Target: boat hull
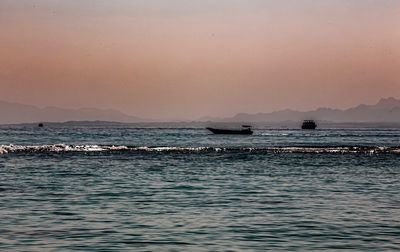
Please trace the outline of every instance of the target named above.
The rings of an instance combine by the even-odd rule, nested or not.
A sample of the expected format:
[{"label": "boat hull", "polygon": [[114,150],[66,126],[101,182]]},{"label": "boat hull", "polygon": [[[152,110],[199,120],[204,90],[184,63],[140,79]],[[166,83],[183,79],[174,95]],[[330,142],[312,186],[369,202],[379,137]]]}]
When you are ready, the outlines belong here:
[{"label": "boat hull", "polygon": [[307,129],[313,130],[316,129],[316,126],[314,125],[312,126],[303,126],[300,128],[308,130]]},{"label": "boat hull", "polygon": [[207,127],[208,130],[215,134],[224,134],[241,135],[252,135],[253,133],[254,132],[250,129],[235,130],[225,129],[220,129]]}]

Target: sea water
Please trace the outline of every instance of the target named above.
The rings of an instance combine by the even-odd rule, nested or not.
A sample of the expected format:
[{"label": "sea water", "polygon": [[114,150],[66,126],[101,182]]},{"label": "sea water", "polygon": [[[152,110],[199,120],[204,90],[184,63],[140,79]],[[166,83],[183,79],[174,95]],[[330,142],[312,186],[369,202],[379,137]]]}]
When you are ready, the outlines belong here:
[{"label": "sea water", "polygon": [[400,249],[400,129],[325,129],[312,131],[283,129],[256,129],[254,136],[214,136],[203,128],[142,128],[121,125],[112,127],[64,127],[0,126],[0,250],[5,251],[270,251],[325,251],[344,250],[367,251],[392,251]]}]

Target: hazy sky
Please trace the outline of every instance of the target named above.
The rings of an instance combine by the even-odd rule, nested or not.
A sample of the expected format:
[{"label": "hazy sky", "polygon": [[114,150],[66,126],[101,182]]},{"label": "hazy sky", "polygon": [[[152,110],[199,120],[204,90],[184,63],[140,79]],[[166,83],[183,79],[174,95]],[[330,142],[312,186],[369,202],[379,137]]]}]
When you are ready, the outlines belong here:
[{"label": "hazy sky", "polygon": [[207,0],[54,0],[30,1],[0,0],[0,99],[44,106],[115,108],[133,115],[156,118],[181,118],[194,119],[204,116],[228,116],[241,112],[268,112],[273,110],[289,108],[304,110],[324,106],[343,108],[362,103],[375,103],[379,98],[389,96],[400,97],[400,1],[396,0]]}]

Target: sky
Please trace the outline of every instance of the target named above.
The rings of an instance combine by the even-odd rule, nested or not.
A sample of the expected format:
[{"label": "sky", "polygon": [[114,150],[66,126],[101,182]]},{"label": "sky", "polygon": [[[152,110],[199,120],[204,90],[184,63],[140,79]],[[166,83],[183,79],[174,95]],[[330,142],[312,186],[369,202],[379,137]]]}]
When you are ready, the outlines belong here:
[{"label": "sky", "polygon": [[400,1],[396,0],[155,0],[52,0],[30,1],[0,0],[0,100],[43,106],[56,106],[68,108],[92,107],[117,109],[132,115],[163,120],[174,119],[196,119],[206,116],[226,117],[243,112],[251,113],[266,112],[289,108],[300,110],[307,110],[319,107],[346,108],[362,103],[373,104],[383,97],[400,97]]}]

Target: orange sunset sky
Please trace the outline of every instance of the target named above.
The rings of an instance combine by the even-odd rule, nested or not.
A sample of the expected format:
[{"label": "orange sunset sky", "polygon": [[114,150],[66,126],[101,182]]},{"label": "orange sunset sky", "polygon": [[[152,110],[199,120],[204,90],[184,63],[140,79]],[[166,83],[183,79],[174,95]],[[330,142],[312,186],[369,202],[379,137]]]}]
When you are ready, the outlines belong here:
[{"label": "orange sunset sky", "polygon": [[170,118],[195,119],[204,116],[230,116],[240,112],[266,112],[288,108],[303,110],[325,107],[344,108],[363,103],[375,103],[379,98],[391,96],[400,98],[400,1],[396,0],[207,0],[70,0],[66,1],[56,0],[28,1],[0,0],[0,100],[24,103],[40,106],[115,108],[132,115],[150,118],[166,119]]}]

